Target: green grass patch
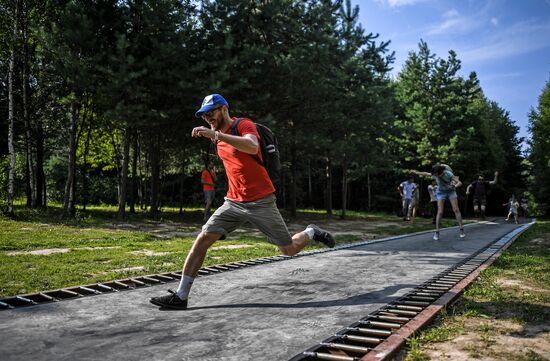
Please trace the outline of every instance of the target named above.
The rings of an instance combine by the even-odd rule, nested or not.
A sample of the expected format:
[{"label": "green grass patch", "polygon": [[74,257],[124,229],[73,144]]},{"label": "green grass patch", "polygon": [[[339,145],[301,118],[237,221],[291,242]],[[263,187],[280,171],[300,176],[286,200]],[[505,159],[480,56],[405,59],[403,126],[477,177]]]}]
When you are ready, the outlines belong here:
[{"label": "green grass patch", "polygon": [[[75,218],[64,218],[61,204],[52,204],[45,210],[34,210],[26,208],[20,201],[16,206],[17,219],[0,218],[0,297],[105,281],[153,273],[179,271],[201,225],[202,209],[186,207],[181,215],[178,208],[164,207],[158,220],[151,219],[147,211],[138,209],[136,214],[128,214],[128,220],[116,221],[116,206],[88,206],[85,212],[80,210]],[[278,248],[264,241],[264,237],[254,237],[247,233],[235,232],[229,240],[218,242],[208,252],[204,265],[206,266],[281,254]],[[433,229],[430,219],[417,218],[413,224],[403,221],[394,215],[349,211],[346,220],[362,222],[374,221],[391,222],[393,226],[376,227],[373,232],[380,236],[393,235]],[[339,223],[340,219],[335,215],[328,217],[323,210],[299,210],[295,220],[305,224],[317,220]],[[345,234],[336,236],[337,244],[349,243],[361,240],[361,235]],[[154,231],[165,226],[180,232],[187,232],[190,236],[160,235]],[[251,246],[231,249],[216,247],[229,245]],[[320,248],[320,244],[312,243],[305,250]],[[454,225],[454,220],[445,220],[443,226]]]},{"label": "green grass patch", "polygon": [[[496,345],[496,337],[501,333],[495,325],[505,322],[521,326],[523,330],[550,323],[550,221],[539,221],[523,234],[487,269],[465,291],[462,298],[445,313],[441,314],[432,326],[417,335],[414,342],[409,342],[409,350],[405,360],[421,360],[417,355],[425,355],[423,347],[437,348],[437,343],[449,341],[467,333],[476,335],[479,341],[476,345],[470,344],[462,350],[469,353],[472,358],[487,356],[499,360],[546,360],[536,350],[528,349],[515,352],[508,351]],[[464,327],[465,323],[478,324],[473,328]],[[523,337],[521,330],[517,336],[519,340]]]},{"label": "green grass patch", "polygon": [[[16,209],[17,219],[0,218],[0,297],[105,281],[161,272],[179,271],[196,235],[200,231],[201,209],[186,211],[195,213],[180,215],[177,209],[164,209],[161,220],[153,222],[143,210],[123,222],[116,222],[116,207],[108,206],[88,207],[87,212],[74,219],[64,218],[59,204],[45,210],[30,210],[20,204]],[[236,233],[229,240],[218,242],[209,250],[203,266],[218,264],[281,254],[277,247],[266,242],[263,237],[256,237]],[[190,233],[189,237],[168,236],[158,237],[152,232],[132,230],[132,226],[144,225],[153,229],[162,224]],[[337,236],[337,243],[347,243],[359,240],[360,236],[350,235]],[[305,250],[320,248],[319,244],[311,244]],[[223,247],[233,245],[245,246],[233,249]],[[122,224],[131,226],[123,229],[115,229]]]}]

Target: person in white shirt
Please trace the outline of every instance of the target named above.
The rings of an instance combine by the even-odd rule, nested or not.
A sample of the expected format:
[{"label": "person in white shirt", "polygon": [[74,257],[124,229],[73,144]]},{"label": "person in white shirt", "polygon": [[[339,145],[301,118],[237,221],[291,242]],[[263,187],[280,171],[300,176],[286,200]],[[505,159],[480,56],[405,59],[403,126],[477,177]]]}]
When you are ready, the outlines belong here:
[{"label": "person in white shirt", "polygon": [[432,179],[432,181],[430,185],[428,185],[428,191],[430,198],[431,209],[433,217],[432,221],[432,225],[436,223],[437,209],[437,198],[436,194],[437,188],[437,183],[435,179]]},{"label": "person in white shirt", "polygon": [[397,188],[401,196],[402,200],[402,204],[403,220],[410,220],[412,208],[412,201],[415,189],[416,189],[416,184],[414,183],[414,179],[412,175],[407,180],[402,182]]}]

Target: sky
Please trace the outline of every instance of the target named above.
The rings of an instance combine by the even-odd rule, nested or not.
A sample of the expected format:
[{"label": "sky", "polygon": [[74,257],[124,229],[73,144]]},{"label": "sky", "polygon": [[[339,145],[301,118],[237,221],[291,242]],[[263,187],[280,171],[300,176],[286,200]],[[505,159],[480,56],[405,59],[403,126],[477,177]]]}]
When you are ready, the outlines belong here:
[{"label": "sky", "polygon": [[519,127],[519,137],[529,138],[528,125],[528,112],[538,104],[538,99],[546,82],[550,80],[550,0],[352,0],[352,5],[359,5],[359,21],[367,33],[379,33],[378,40],[391,41],[389,49],[395,53],[393,76],[397,75],[411,51],[417,52],[420,39],[426,42],[430,50],[440,58],[447,58],[449,50],[454,50],[462,64],[460,75],[467,77],[472,70],[476,72],[482,88],[487,98],[497,102],[501,108],[509,111],[510,117]]}]

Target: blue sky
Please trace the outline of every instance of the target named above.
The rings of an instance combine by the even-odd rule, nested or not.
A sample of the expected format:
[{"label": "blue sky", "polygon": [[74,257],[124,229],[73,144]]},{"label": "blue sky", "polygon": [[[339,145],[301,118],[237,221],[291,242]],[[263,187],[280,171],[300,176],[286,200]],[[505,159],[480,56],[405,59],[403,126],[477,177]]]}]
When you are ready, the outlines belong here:
[{"label": "blue sky", "polygon": [[476,71],[485,95],[511,113],[510,117],[520,128],[519,136],[528,138],[528,113],[531,107],[535,107],[544,85],[550,78],[550,0],[352,0],[352,4],[360,6],[360,21],[366,32],[379,33],[379,40],[391,40],[390,49],[397,54],[393,73],[398,74],[410,51],[417,51],[420,39],[426,41],[431,51],[441,58],[446,58],[450,49],[455,50],[462,63],[461,75],[466,76],[472,71]]}]

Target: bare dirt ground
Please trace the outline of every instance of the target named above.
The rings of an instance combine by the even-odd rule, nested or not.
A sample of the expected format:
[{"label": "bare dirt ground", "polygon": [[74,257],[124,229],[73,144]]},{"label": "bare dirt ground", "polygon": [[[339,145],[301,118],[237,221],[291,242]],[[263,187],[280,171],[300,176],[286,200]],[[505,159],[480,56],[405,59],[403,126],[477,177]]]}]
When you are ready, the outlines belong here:
[{"label": "bare dirt ground", "polygon": [[432,360],[447,360],[460,361],[477,360],[481,361],[526,360],[543,360],[550,359],[550,324],[532,324],[522,325],[514,321],[497,319],[486,320],[478,318],[462,318],[458,321],[463,321],[464,332],[459,336],[449,341],[426,345],[422,351]]},{"label": "bare dirt ground", "polygon": [[[469,316],[454,316],[449,327],[458,330],[458,335],[444,342],[432,342],[422,343],[420,350],[424,357],[417,358],[407,354],[407,350],[402,350],[395,360],[434,361],[452,360],[457,361],[468,361],[472,360],[485,361],[550,361],[550,324],[531,321],[525,321],[517,314],[518,310],[508,309],[500,302],[496,301],[485,304],[487,315]],[[516,278],[513,272],[499,276],[495,281],[497,285],[505,290],[515,294],[550,294],[549,287],[539,287]],[[550,233],[542,237],[529,241],[530,245],[537,246],[550,246]],[[550,304],[538,301],[531,304],[541,310],[548,309]],[[522,312],[532,312],[526,309]]]}]

